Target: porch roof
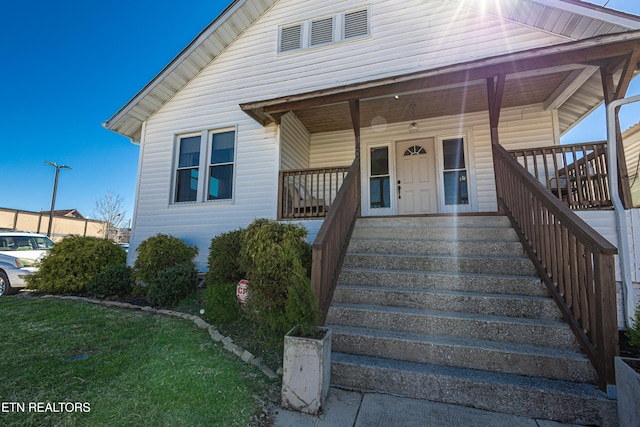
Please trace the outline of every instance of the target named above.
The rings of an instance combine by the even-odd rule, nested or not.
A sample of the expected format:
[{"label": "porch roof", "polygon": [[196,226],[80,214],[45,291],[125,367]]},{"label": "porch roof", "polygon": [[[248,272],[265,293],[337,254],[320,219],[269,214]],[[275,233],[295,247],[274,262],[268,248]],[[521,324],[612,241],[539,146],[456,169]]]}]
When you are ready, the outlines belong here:
[{"label": "porch roof", "polygon": [[367,124],[383,112],[387,123],[412,120],[411,105],[415,105],[415,119],[434,117],[487,110],[486,79],[502,74],[507,75],[502,108],[539,103],[544,103],[546,109],[559,109],[562,117],[560,132],[565,132],[603,102],[604,98],[598,67],[603,66],[614,72],[632,52],[640,49],[640,30],[607,35],[431,69],[379,79],[241,104],[242,110],[263,125],[280,122],[281,116],[292,110],[311,133],[352,129],[352,121],[347,101],[359,99],[361,123]]}]

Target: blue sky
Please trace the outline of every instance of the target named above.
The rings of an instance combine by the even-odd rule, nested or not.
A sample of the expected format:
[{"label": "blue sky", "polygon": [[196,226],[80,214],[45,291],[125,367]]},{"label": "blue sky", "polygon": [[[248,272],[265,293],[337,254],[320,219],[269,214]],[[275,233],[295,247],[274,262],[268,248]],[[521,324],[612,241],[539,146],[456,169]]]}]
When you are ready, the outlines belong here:
[{"label": "blue sky", "polygon": [[[228,5],[231,1],[191,0],[182,2],[165,0],[113,0],[106,2],[71,0],[60,2],[37,0],[8,2],[4,5],[0,23],[0,80],[3,84],[0,106],[0,168],[3,178],[0,184],[0,207],[34,211],[49,210],[55,169],[43,162],[50,161],[69,166],[73,169],[60,172],[56,209],[77,209],[86,216],[91,216],[95,201],[109,191],[125,198],[126,219],[133,214],[139,149],[123,137],[102,128],[102,123],[108,119],[154,77]],[[600,109],[595,118],[584,122],[567,135],[563,142],[575,142],[605,139],[604,112]],[[636,0],[609,0],[608,7],[640,15],[640,3]],[[621,120],[624,128],[640,120],[635,110],[623,109]],[[629,94],[640,94],[640,78],[632,84]],[[593,4],[603,5],[607,0],[591,0]]]}]

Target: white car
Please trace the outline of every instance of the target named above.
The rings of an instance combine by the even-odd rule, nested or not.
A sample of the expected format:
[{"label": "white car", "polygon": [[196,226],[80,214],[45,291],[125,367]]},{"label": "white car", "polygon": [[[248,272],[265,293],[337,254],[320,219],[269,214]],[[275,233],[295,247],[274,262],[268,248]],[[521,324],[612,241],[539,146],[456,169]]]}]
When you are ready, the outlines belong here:
[{"label": "white car", "polygon": [[5,295],[9,295],[26,286],[25,277],[37,270],[36,262],[48,253],[49,250],[54,246],[54,242],[44,235],[25,232],[0,232],[0,296]]}]

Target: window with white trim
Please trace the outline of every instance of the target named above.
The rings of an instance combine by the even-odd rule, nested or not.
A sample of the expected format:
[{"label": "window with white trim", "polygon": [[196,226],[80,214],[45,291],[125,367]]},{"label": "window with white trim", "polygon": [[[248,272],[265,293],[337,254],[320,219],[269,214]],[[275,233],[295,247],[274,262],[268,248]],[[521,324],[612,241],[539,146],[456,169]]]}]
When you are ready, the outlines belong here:
[{"label": "window with white trim", "polygon": [[197,196],[199,184],[199,172],[201,136],[189,136],[178,138],[178,162],[176,174],[175,195],[174,202],[178,203],[183,202],[193,202],[197,200]]},{"label": "window with white trim", "polygon": [[210,137],[211,141],[211,152],[208,177],[209,177],[208,191],[207,200],[227,200],[232,199],[233,193],[233,184],[235,152],[235,131],[226,131],[228,132],[212,133]]},{"label": "window with white trim", "polygon": [[176,162],[173,203],[178,203],[212,201],[229,201],[233,199],[234,182],[236,130],[225,130],[223,131],[205,131],[196,135],[192,134],[177,137]]},{"label": "window with white trim", "polygon": [[279,27],[279,32],[278,51],[281,53],[329,44],[368,36],[370,32],[369,17],[369,8],[360,10],[335,14],[331,16],[314,19],[294,24],[287,25]]}]

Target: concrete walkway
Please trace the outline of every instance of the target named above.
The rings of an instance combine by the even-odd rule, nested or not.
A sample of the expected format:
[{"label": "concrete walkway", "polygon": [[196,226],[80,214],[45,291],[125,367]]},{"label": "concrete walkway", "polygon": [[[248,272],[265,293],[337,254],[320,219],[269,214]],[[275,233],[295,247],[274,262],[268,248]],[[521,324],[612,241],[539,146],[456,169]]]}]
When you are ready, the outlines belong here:
[{"label": "concrete walkway", "polygon": [[281,427],[388,427],[393,426],[412,427],[467,427],[471,426],[492,427],[566,427],[572,425],[543,420],[539,420],[459,406],[375,393],[368,393],[331,388],[323,411],[318,417],[278,408],[273,409],[274,427]]}]

